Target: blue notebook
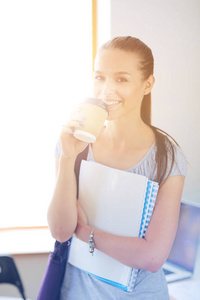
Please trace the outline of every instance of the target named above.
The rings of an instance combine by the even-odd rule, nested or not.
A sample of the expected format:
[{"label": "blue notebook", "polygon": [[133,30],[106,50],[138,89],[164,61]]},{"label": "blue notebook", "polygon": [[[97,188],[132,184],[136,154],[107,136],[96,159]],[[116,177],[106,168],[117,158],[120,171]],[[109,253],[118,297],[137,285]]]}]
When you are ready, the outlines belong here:
[{"label": "blue notebook", "polygon": [[[109,233],[122,236],[137,237],[144,238],[146,230],[150,221],[154,206],[158,190],[158,183],[149,180],[144,176],[108,167],[95,162],[82,161],[80,170],[79,181],[79,199],[80,203],[87,215],[89,225]],[[69,257],[69,263],[91,274],[101,280],[110,284],[118,287],[126,291],[133,291],[138,272],[138,269],[131,268],[119,262],[96,249],[93,256],[88,252],[88,244],[81,241],[73,236]],[[95,232],[94,234],[94,242],[95,240]]]}]

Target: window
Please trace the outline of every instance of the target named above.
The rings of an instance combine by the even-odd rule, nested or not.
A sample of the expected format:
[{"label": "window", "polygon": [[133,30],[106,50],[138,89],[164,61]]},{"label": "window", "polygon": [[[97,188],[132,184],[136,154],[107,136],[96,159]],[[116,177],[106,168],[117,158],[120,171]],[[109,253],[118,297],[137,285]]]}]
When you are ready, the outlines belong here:
[{"label": "window", "polygon": [[90,94],[90,84],[92,73],[92,0],[54,1],[38,0],[32,1],[20,0],[0,1],[0,38],[1,42],[0,57],[0,80],[1,84],[0,95],[1,100],[0,119],[1,142],[0,159],[0,168],[1,184],[0,193],[1,209],[0,228],[22,226],[42,226],[47,224],[46,219],[47,208],[51,199],[55,181],[54,174],[54,149],[62,126],[66,121],[74,106]]}]

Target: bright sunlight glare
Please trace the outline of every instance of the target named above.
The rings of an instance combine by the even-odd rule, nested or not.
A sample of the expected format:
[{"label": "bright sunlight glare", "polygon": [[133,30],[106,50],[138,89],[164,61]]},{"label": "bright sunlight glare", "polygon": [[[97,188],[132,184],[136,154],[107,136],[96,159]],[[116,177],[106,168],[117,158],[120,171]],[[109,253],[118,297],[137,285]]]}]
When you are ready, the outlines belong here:
[{"label": "bright sunlight glare", "polygon": [[0,5],[0,38],[1,42],[0,53],[0,89],[1,111],[0,121],[1,135],[1,148],[0,161],[1,187],[0,192],[1,210],[0,227],[46,225],[46,213],[53,191],[55,178],[54,173],[54,150],[62,126],[67,120],[70,114],[74,109],[85,97],[90,95],[90,82],[92,75],[92,41],[91,0],[64,1],[38,0],[33,1],[19,0],[1,0]]}]

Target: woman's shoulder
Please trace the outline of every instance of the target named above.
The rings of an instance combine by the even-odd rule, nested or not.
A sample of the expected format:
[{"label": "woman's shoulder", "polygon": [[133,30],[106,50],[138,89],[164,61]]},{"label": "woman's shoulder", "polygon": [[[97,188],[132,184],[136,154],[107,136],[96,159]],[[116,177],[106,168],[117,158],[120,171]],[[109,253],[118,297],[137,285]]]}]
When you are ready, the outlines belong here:
[{"label": "woman's shoulder", "polygon": [[168,152],[168,172],[165,173],[170,175],[169,176],[169,177],[179,175],[186,176],[187,170],[187,162],[186,157],[183,150],[182,149],[179,145],[168,139],[167,138],[167,143],[166,141]]}]

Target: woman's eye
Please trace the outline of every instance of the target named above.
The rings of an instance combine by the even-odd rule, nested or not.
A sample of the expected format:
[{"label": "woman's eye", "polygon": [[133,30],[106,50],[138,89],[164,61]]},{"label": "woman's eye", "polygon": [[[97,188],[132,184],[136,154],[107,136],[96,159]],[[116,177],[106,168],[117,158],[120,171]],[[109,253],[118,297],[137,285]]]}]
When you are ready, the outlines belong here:
[{"label": "woman's eye", "polygon": [[126,78],[122,77],[118,78],[117,77],[117,82],[126,82],[128,80]]},{"label": "woman's eye", "polygon": [[103,80],[103,77],[101,76],[95,76],[95,80]]}]

